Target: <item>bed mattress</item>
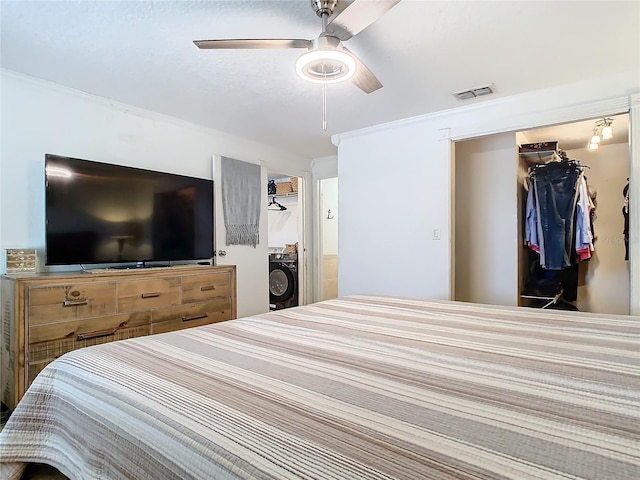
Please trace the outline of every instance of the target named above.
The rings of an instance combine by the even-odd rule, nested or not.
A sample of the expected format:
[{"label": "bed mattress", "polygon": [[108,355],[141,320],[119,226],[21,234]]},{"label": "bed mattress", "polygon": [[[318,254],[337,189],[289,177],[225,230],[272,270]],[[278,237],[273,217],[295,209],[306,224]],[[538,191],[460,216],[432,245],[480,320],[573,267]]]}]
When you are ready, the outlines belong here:
[{"label": "bed mattress", "polygon": [[19,478],[26,462],[49,463],[71,479],[425,479],[607,479],[640,479],[639,317],[611,316],[376,296],[352,296],[221,323],[90,347],[64,355],[43,370],[16,408],[0,436],[0,478]]}]

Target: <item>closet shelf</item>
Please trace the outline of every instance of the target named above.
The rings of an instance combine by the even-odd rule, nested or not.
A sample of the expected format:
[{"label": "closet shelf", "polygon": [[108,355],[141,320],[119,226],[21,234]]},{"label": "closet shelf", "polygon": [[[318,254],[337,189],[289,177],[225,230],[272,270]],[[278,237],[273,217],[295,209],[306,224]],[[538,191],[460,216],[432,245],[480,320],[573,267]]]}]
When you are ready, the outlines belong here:
[{"label": "closet shelf", "polygon": [[530,163],[548,163],[552,161],[560,161],[561,159],[556,150],[549,150],[547,151],[525,152],[518,153],[522,159]]},{"label": "closet shelf", "polygon": [[298,195],[298,192],[290,192],[286,193],[282,193],[278,194],[279,193],[272,194],[268,194],[268,197],[293,197]]}]

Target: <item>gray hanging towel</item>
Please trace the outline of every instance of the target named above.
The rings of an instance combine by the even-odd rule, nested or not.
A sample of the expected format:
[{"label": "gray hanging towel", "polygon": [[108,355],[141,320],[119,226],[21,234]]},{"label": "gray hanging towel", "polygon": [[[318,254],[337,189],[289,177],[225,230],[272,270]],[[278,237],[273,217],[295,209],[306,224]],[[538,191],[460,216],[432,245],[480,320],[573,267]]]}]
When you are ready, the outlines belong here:
[{"label": "gray hanging towel", "polygon": [[259,165],[249,163],[221,156],[221,164],[222,202],[226,232],[226,245],[251,245],[255,248],[259,242],[259,229],[261,198],[261,171]]}]

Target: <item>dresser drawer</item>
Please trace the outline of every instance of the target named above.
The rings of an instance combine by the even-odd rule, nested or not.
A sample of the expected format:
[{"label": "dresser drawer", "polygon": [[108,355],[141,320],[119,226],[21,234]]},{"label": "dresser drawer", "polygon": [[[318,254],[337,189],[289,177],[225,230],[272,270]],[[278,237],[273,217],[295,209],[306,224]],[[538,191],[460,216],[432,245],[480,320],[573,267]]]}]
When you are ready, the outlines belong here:
[{"label": "dresser drawer", "polygon": [[231,295],[230,275],[225,272],[200,275],[193,275],[182,277],[182,303],[189,303],[212,299],[218,297],[227,297]]},{"label": "dresser drawer", "polygon": [[54,323],[34,325],[29,328],[29,336],[28,341],[30,344],[48,341],[67,339],[73,339],[79,341],[102,337],[112,337],[119,331],[124,329],[142,326],[149,326],[151,319],[151,311],[141,311],[126,314],[74,320]]},{"label": "dresser drawer", "polygon": [[110,335],[105,335],[94,337],[78,339],[77,335],[72,338],[35,343],[29,344],[28,379],[28,385],[32,382],[37,375],[45,366],[64,354],[80,348],[106,343],[114,341],[148,335],[150,332],[149,324],[137,327],[118,329]]},{"label": "dresser drawer", "polygon": [[29,325],[35,325],[81,318],[87,318],[112,314],[116,314],[116,307],[115,282],[94,282],[90,283],[62,284],[39,287],[28,287],[27,292],[27,308]]},{"label": "dresser drawer", "polygon": [[163,277],[153,279],[119,282],[117,285],[117,306],[119,314],[120,313],[152,309],[165,306],[176,305],[180,303],[180,277]]},{"label": "dresser drawer", "polygon": [[153,334],[214,323],[231,319],[231,299],[228,297],[220,297],[210,301],[184,305],[156,310],[152,312],[152,318],[151,333]]}]

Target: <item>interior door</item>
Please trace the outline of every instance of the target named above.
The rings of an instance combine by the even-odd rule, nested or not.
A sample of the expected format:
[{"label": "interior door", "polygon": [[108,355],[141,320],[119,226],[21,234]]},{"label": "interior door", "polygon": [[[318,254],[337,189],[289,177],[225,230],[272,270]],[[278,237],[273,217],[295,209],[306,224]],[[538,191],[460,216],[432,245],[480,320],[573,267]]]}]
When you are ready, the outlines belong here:
[{"label": "interior door", "polygon": [[216,154],[213,158],[213,170],[215,205],[215,264],[220,265],[235,265],[237,281],[237,304],[238,318],[269,311],[268,260],[267,239],[268,235],[267,212],[267,169],[261,166],[261,211],[259,229],[259,242],[256,248],[245,245],[226,245],[226,233],[222,201],[221,174],[221,157]]}]

